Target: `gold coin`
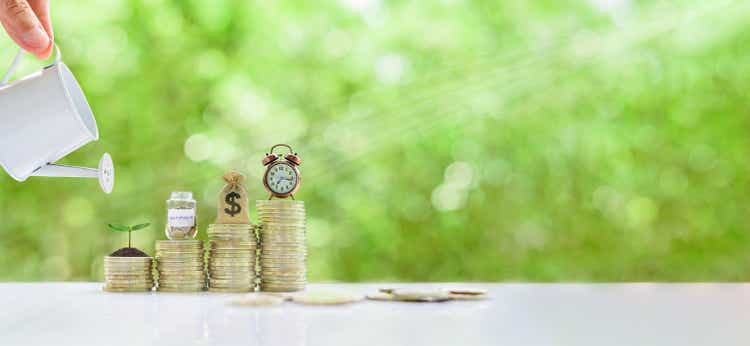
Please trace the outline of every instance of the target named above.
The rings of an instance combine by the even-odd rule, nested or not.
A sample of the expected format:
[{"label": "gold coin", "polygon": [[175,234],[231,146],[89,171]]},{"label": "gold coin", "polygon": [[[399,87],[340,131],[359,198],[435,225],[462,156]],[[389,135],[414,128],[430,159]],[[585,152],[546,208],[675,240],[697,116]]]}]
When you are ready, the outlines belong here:
[{"label": "gold coin", "polygon": [[104,258],[105,262],[146,262],[152,259],[152,257],[131,257],[109,256],[105,256]]},{"label": "gold coin", "polygon": [[226,277],[249,276],[255,276],[255,270],[252,268],[243,268],[245,269],[225,270],[217,270],[209,271],[208,276],[211,277]]},{"label": "gold coin", "polygon": [[456,300],[482,300],[489,299],[489,295],[487,294],[459,294],[449,293],[451,299]]},{"label": "gold coin", "polygon": [[253,283],[254,284],[234,285],[219,285],[213,284],[215,285],[210,285],[209,288],[220,289],[240,289],[248,291],[254,291],[255,284]]},{"label": "gold coin", "polygon": [[271,223],[269,222],[260,230],[259,234],[262,236],[263,234],[284,233],[304,233],[306,230],[305,224],[296,222],[291,223],[287,223],[275,222]]},{"label": "gold coin", "polygon": [[213,240],[220,240],[229,241],[234,240],[243,241],[252,240],[256,239],[254,235],[253,234],[252,238],[248,237],[235,235],[217,234],[209,234],[209,237]]},{"label": "gold coin", "polygon": [[215,249],[211,250],[208,252],[208,256],[210,257],[214,255],[254,255],[256,254],[256,250],[257,249],[254,248],[250,249]]},{"label": "gold coin", "polygon": [[126,292],[150,292],[152,289],[152,287],[136,288],[118,288],[103,286],[102,289],[107,292],[125,293]]},{"label": "gold coin", "polygon": [[105,263],[104,269],[107,270],[143,270],[148,269],[152,267],[151,263],[147,264],[149,265],[106,265]]},{"label": "gold coin", "polygon": [[144,290],[153,288],[153,283],[143,284],[135,284],[131,285],[127,284],[107,283],[103,286],[109,289],[140,289]]},{"label": "gold coin", "polygon": [[303,214],[281,213],[271,213],[267,212],[265,213],[259,213],[258,217],[264,225],[269,224],[273,224],[278,222],[287,223],[292,223],[296,224],[305,223],[307,217]]},{"label": "gold coin", "polygon": [[165,281],[160,280],[157,284],[161,287],[174,288],[183,288],[204,287],[205,285],[205,280],[177,281],[171,281],[163,280]]},{"label": "gold coin", "polygon": [[261,278],[260,284],[265,287],[303,287],[306,285],[306,281],[270,281],[262,279]]},{"label": "gold coin", "polygon": [[247,228],[247,229],[236,228],[234,229],[228,228],[230,229],[224,228],[209,228],[207,231],[208,234],[216,234],[239,235],[243,235],[250,236],[254,235],[256,230]]},{"label": "gold coin", "polygon": [[109,288],[150,288],[154,286],[154,282],[140,283],[125,283],[107,282],[105,286]]},{"label": "gold coin", "polygon": [[374,293],[366,294],[366,298],[371,300],[386,301],[393,301],[394,299],[392,294],[384,292],[378,292]]},{"label": "gold coin", "polygon": [[221,243],[254,243],[257,238],[254,232],[250,233],[242,232],[244,233],[230,232],[209,232],[209,242],[208,247],[213,246],[218,242]]},{"label": "gold coin", "polygon": [[212,270],[227,270],[232,269],[236,270],[238,269],[255,268],[255,263],[243,263],[229,264],[221,263],[215,264],[213,263],[208,266],[209,271]]},{"label": "gold coin", "polygon": [[213,265],[214,266],[232,266],[236,265],[245,266],[252,266],[256,263],[254,258],[227,258],[213,257],[209,262],[209,266]]},{"label": "gold coin", "polygon": [[204,264],[205,260],[201,258],[202,259],[189,259],[177,261],[169,260],[159,261],[155,264],[158,266],[199,266],[203,264]]},{"label": "gold coin", "polygon": [[105,274],[109,273],[118,274],[122,273],[127,274],[138,274],[151,272],[152,268],[148,267],[150,268],[134,268],[130,269],[130,268],[126,269],[116,268],[105,268],[104,273],[105,271]]},{"label": "gold coin", "polygon": [[225,266],[223,267],[213,267],[209,268],[208,273],[219,273],[223,274],[230,273],[255,273],[255,266]]},{"label": "gold coin", "polygon": [[286,206],[304,206],[304,201],[298,200],[280,200],[276,199],[278,200],[256,200],[256,206],[261,205]]},{"label": "gold coin", "polygon": [[253,261],[221,261],[215,260],[217,261],[210,261],[208,267],[209,269],[216,268],[234,268],[255,267],[256,263]]},{"label": "gold coin", "polygon": [[395,300],[403,301],[424,302],[439,302],[446,301],[451,299],[450,293],[444,291],[438,290],[431,290],[409,289],[394,289],[391,294]]},{"label": "gold coin", "polygon": [[289,267],[293,266],[297,266],[301,267],[306,266],[306,261],[301,259],[287,260],[275,260],[265,259],[260,262],[260,268],[272,268],[278,266],[285,266]]},{"label": "gold coin", "polygon": [[479,289],[461,288],[458,288],[454,289],[446,289],[446,291],[452,294],[461,295],[474,295],[476,296],[481,295],[485,295],[489,292],[488,291],[484,289]]},{"label": "gold coin", "polygon": [[262,203],[260,204],[256,203],[256,209],[259,211],[276,210],[305,211],[305,208],[303,204],[288,204],[286,205],[280,204]]},{"label": "gold coin", "polygon": [[236,286],[249,285],[254,283],[254,278],[236,279],[226,279],[212,278],[209,280],[209,284],[215,287],[224,285],[231,286]]},{"label": "gold coin", "polygon": [[228,275],[244,273],[255,273],[255,266],[235,266],[233,267],[217,267],[209,268],[208,273],[210,275]]},{"label": "gold coin", "polygon": [[317,291],[309,291],[293,295],[292,300],[293,302],[307,305],[338,305],[354,303],[363,300],[363,296],[346,292],[334,291]]},{"label": "gold coin", "polygon": [[132,275],[122,275],[118,274],[112,275],[104,275],[107,280],[115,279],[113,280],[120,280],[137,279],[152,278],[151,272],[146,274]]},{"label": "gold coin", "polygon": [[305,245],[285,246],[274,243],[272,244],[265,244],[261,247],[260,252],[262,255],[264,252],[279,251],[287,251],[294,252],[307,250]]},{"label": "gold coin", "polygon": [[305,239],[305,231],[301,230],[270,230],[267,232],[263,232],[259,235],[262,242],[265,239],[292,239],[290,240]]},{"label": "gold coin", "polygon": [[156,262],[157,265],[177,265],[175,266],[184,265],[199,265],[205,262],[204,258],[195,258],[193,259],[173,260],[169,259],[161,260]]},{"label": "gold coin", "polygon": [[301,291],[305,289],[305,286],[281,286],[277,287],[265,286],[261,285],[260,290],[264,292],[292,292]]},{"label": "gold coin", "polygon": [[205,280],[180,281],[159,280],[157,284],[161,287],[174,288],[180,288],[184,287],[188,288],[197,287],[201,287],[205,286]]},{"label": "gold coin", "polygon": [[283,284],[283,285],[292,284],[296,285],[300,284],[304,284],[308,281],[303,277],[286,277],[286,278],[275,276],[267,276],[261,275],[260,278],[261,282],[268,285],[274,285],[274,284],[278,285]]},{"label": "gold coin", "polygon": [[304,263],[306,258],[305,254],[286,253],[288,254],[276,254],[272,255],[266,254],[260,254],[260,263],[286,263],[284,264],[293,263]]},{"label": "gold coin", "polygon": [[209,282],[220,283],[237,283],[250,282],[254,283],[256,279],[254,275],[247,275],[243,276],[212,276],[209,278]]},{"label": "gold coin", "polygon": [[224,251],[230,252],[239,251],[255,251],[258,247],[254,242],[252,246],[234,246],[236,245],[228,246],[213,246],[207,251],[209,252]]},{"label": "gold coin", "polygon": [[208,277],[211,278],[225,279],[238,278],[242,278],[255,277],[255,273],[252,271],[236,271],[234,272],[215,272],[209,273]]},{"label": "gold coin", "polygon": [[217,263],[222,261],[226,262],[230,262],[234,263],[241,262],[251,263],[255,261],[255,256],[214,256],[208,261],[211,263]]},{"label": "gold coin", "polygon": [[273,274],[279,273],[280,274],[285,274],[300,273],[304,274],[306,271],[304,267],[301,267],[301,269],[293,268],[283,268],[265,267],[261,267],[261,271],[264,273]]},{"label": "gold coin", "polygon": [[212,255],[209,259],[209,261],[216,260],[226,260],[249,261],[254,261],[256,257],[255,254],[250,254],[244,253],[246,254],[220,254]]},{"label": "gold coin", "polygon": [[274,269],[302,269],[302,270],[306,269],[306,264],[304,263],[291,263],[287,264],[283,263],[279,264],[280,263],[272,263],[264,262],[266,263],[261,263],[261,268]]},{"label": "gold coin", "polygon": [[176,259],[174,260],[181,259],[201,258],[204,256],[204,252],[202,249],[200,252],[188,253],[187,252],[183,253],[176,253],[157,252],[156,257],[157,255],[157,262],[158,260],[167,259]]},{"label": "gold coin", "polygon": [[204,283],[207,280],[203,277],[193,278],[180,278],[174,277],[172,278],[160,278],[157,281],[161,284],[184,285],[195,285]]},{"label": "gold coin", "polygon": [[302,236],[298,237],[286,236],[266,236],[261,238],[260,247],[262,249],[266,247],[273,246],[306,246],[306,237]]},{"label": "gold coin", "polygon": [[134,264],[130,265],[131,264],[106,264],[105,262],[104,269],[107,270],[143,270],[148,269],[152,267],[152,263],[144,264],[137,264],[139,265]]},{"label": "gold coin", "polygon": [[306,254],[302,253],[288,252],[286,253],[271,254],[265,253],[260,254],[260,263],[305,263]]},{"label": "gold coin", "polygon": [[304,278],[300,279],[296,278],[292,279],[283,279],[276,277],[271,277],[261,276],[261,283],[271,286],[276,285],[297,285],[304,284],[307,282]]},{"label": "gold coin", "polygon": [[192,266],[163,266],[157,267],[157,272],[194,272],[203,271],[205,267],[202,265],[196,266],[190,265]]},{"label": "gold coin", "polygon": [[158,278],[198,278],[205,277],[205,273],[202,271],[196,271],[194,272],[159,272],[158,276],[160,277]]},{"label": "gold coin", "polygon": [[272,248],[268,247],[270,248],[265,248],[260,251],[260,256],[268,256],[272,257],[275,255],[280,255],[297,256],[297,257],[305,255],[307,253],[306,249],[301,247],[299,248]]},{"label": "gold coin", "polygon": [[201,246],[204,242],[200,240],[196,240],[192,239],[193,240],[156,240],[156,247],[180,247]]},{"label": "gold coin", "polygon": [[255,289],[251,287],[243,288],[225,288],[209,287],[208,290],[209,292],[226,293],[243,293],[250,292],[254,290]]},{"label": "gold coin", "polygon": [[110,277],[105,279],[106,282],[127,283],[142,283],[149,282],[153,281],[153,277],[148,276],[150,277],[122,277],[112,278]]},{"label": "gold coin", "polygon": [[209,224],[208,228],[216,227],[233,228],[252,228],[256,227],[252,224]]},{"label": "gold coin", "polygon": [[162,292],[175,293],[201,292],[205,290],[205,287],[191,288],[176,288],[158,287],[157,286],[156,291]]},{"label": "gold coin", "polygon": [[257,242],[254,240],[209,240],[209,247],[213,248],[218,247],[240,247],[242,248],[255,246]]},{"label": "gold coin", "polygon": [[267,276],[274,275],[281,275],[292,276],[292,274],[300,276],[304,276],[306,273],[305,269],[286,269],[270,268],[272,269],[266,268],[261,268],[260,273]]},{"label": "gold coin", "polygon": [[208,251],[209,254],[216,253],[254,253],[257,248],[257,246],[253,246],[251,247],[217,247],[213,248]]}]

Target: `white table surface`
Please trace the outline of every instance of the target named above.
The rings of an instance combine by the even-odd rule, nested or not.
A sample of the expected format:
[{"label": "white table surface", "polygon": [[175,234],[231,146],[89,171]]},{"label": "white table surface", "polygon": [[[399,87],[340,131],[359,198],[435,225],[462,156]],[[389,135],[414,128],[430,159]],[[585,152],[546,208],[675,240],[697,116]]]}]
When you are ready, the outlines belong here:
[{"label": "white table surface", "polygon": [[482,287],[490,290],[491,299],[483,301],[456,301],[444,303],[419,303],[366,301],[346,306],[304,306],[288,303],[275,307],[238,307],[227,305],[228,301],[243,294],[107,293],[101,290],[102,283],[0,283],[0,345],[257,345],[261,346],[346,345],[459,345],[464,346],[487,345],[750,345],[750,284],[369,284],[312,284],[308,289],[334,289],[365,293],[385,286],[408,287]]}]

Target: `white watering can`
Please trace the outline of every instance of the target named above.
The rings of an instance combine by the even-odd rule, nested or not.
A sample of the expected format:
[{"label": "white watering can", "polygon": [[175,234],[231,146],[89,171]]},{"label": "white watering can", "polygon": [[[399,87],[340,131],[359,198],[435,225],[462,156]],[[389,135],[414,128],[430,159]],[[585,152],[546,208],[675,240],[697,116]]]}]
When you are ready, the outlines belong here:
[{"label": "white watering can", "polygon": [[80,87],[72,73],[62,61],[58,47],[54,63],[37,72],[8,84],[8,80],[17,67],[24,53],[23,49],[19,51],[0,83],[0,164],[7,173],[17,181],[24,181],[31,176],[97,178],[103,191],[107,193],[111,193],[114,183],[114,168],[110,155],[105,153],[100,160],[98,169],[53,164],[58,160],[88,143],[98,139],[98,129],[91,109]]}]

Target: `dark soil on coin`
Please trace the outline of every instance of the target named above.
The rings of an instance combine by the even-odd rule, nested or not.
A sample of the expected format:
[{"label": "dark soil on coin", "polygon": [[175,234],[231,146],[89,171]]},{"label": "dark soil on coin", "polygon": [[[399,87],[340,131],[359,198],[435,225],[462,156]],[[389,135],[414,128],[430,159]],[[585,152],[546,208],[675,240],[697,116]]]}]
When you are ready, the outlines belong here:
[{"label": "dark soil on coin", "polygon": [[125,247],[115,251],[115,252],[111,253],[110,256],[117,257],[149,257],[149,255],[140,250],[136,248],[129,247]]}]

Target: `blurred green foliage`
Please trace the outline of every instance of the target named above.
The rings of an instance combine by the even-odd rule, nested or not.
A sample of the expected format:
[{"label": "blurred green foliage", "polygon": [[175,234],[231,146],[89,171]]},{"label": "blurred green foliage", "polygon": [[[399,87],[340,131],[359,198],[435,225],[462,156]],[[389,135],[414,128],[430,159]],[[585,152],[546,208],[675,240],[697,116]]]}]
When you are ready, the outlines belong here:
[{"label": "blurred green foliage", "polygon": [[[52,3],[56,40],[86,93],[98,121],[101,139],[68,156],[63,163],[94,166],[103,151],[111,152],[117,169],[115,192],[105,196],[93,180],[32,178],[22,184],[0,173],[0,280],[102,280],[102,257],[127,243],[125,236],[106,231],[106,224],[151,221],[155,226],[133,239],[136,246],[153,254],[155,239],[164,239],[165,201],[172,190],[193,190],[199,201],[200,239],[213,218],[222,174],[232,168],[245,173],[251,198],[267,198],[260,180],[262,155],[275,143],[291,143],[302,157],[302,186],[297,195],[308,207],[309,278],[313,281],[546,281],[747,280],[750,275],[750,235],[744,221],[750,205],[750,99],[746,90],[750,74],[750,4],[740,1],[489,1],[449,0],[416,2],[379,0],[303,1],[227,1],[100,0]],[[0,41],[0,61],[10,61],[16,49],[5,35]],[[28,74],[43,64],[27,58],[22,69]]]}]

